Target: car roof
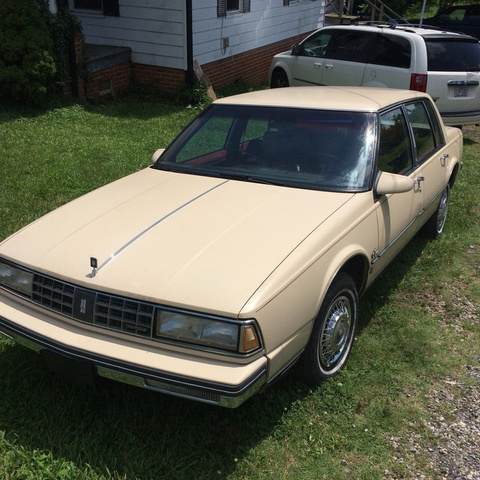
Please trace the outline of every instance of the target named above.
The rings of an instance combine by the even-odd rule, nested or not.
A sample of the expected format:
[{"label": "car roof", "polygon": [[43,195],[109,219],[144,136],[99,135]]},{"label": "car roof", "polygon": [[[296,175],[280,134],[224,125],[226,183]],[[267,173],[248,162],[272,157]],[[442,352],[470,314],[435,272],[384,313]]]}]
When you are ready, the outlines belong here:
[{"label": "car roof", "polygon": [[407,90],[400,90],[388,88],[353,87],[327,86],[307,86],[305,87],[295,87],[260,90],[215,100],[214,104],[252,106],[289,107],[351,111],[373,112],[381,110],[393,104],[406,101],[412,99],[429,97],[424,93]]},{"label": "car roof", "polygon": [[390,33],[400,33],[415,34],[424,37],[434,36],[434,35],[442,37],[458,38],[462,37],[476,39],[464,33],[443,30],[438,27],[426,25],[421,27],[417,24],[407,23],[395,23],[387,24],[383,23],[379,24],[360,23],[353,25],[338,25],[321,27],[325,29],[351,30],[353,28],[371,32],[383,30],[387,31]]}]

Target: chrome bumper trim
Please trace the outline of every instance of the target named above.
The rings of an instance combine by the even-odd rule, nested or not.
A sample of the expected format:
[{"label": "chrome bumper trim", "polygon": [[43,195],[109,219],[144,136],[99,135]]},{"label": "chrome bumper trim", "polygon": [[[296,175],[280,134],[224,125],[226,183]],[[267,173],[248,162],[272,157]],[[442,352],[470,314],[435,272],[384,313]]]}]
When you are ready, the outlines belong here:
[{"label": "chrome bumper trim", "polygon": [[236,408],[253,395],[262,389],[266,383],[266,368],[262,368],[240,385],[233,386],[201,381],[197,379],[175,375],[97,355],[54,342],[49,339],[18,326],[3,317],[0,317],[0,334],[31,350],[39,353],[43,350],[47,350],[61,356],[83,363],[87,362],[93,365],[98,376],[119,382],[180,397],[229,408]]}]

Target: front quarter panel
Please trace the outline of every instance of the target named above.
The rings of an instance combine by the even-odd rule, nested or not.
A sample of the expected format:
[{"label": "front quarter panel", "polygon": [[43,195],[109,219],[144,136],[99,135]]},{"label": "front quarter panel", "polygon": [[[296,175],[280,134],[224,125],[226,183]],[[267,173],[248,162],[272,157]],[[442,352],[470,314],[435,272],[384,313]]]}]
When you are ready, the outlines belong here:
[{"label": "front quarter panel", "polygon": [[283,70],[286,74],[288,78],[289,83],[290,87],[293,83],[291,69],[292,63],[295,57],[291,54],[290,50],[282,53],[275,56],[272,61],[269,70],[269,86],[272,81],[272,77],[273,73],[277,68]]},{"label": "front quarter panel", "polygon": [[[366,266],[371,255],[378,244],[377,223],[372,192],[366,192],[357,195],[333,216],[303,242],[264,283],[248,302],[241,313],[241,317],[248,318],[255,317],[259,322],[269,363],[269,377],[273,376],[291,359],[303,350],[309,338],[314,320],[329,287],[336,275],[349,260],[356,256],[362,257]],[[358,285],[358,290],[362,289],[365,285]],[[367,277],[364,284],[369,282]]]}]

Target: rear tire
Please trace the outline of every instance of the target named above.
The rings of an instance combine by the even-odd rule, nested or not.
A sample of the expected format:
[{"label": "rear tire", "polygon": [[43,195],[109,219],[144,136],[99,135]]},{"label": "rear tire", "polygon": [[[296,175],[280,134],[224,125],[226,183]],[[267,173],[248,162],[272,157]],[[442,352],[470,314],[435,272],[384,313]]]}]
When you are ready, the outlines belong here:
[{"label": "rear tire", "polygon": [[430,238],[434,239],[441,235],[444,229],[445,224],[447,216],[450,197],[450,186],[447,184],[440,197],[440,201],[438,206],[435,212],[425,224],[425,232]]},{"label": "rear tire", "polygon": [[284,70],[280,69],[278,69],[273,72],[271,81],[270,88],[281,88],[288,87],[289,83],[288,78]]},{"label": "rear tire", "polygon": [[298,366],[300,375],[307,384],[316,386],[335,375],[345,366],[352,347],[358,315],[358,293],[353,279],[341,271],[335,279],[329,289],[315,321],[311,336],[306,348],[299,361]]}]

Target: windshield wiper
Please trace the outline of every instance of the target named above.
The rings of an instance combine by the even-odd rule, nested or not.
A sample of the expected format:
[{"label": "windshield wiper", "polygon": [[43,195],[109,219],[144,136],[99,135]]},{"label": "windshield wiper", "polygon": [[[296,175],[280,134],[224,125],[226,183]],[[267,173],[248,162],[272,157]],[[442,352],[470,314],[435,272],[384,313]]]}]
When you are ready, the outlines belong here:
[{"label": "windshield wiper", "polygon": [[193,168],[191,169],[179,167],[174,164],[156,162],[152,167],[159,170],[170,171],[180,173],[200,175],[201,176],[218,177],[233,180],[279,186],[285,186],[284,182],[272,180],[264,177],[258,177],[254,175],[238,173],[231,173],[208,169],[197,169]]},{"label": "windshield wiper", "polygon": [[223,178],[227,178],[233,180],[245,181],[254,183],[258,183],[270,185],[281,186],[285,186],[284,182],[277,181],[262,177],[258,177],[253,175],[247,174],[228,173],[222,172],[218,172],[218,175]]}]

